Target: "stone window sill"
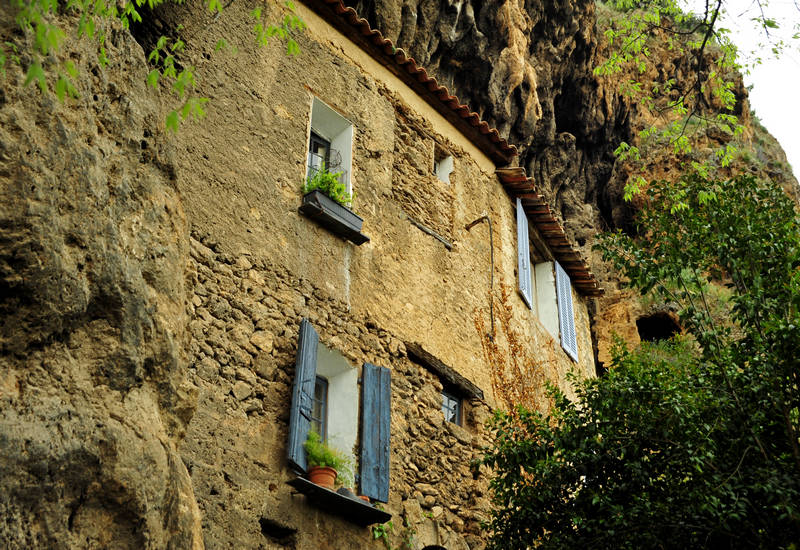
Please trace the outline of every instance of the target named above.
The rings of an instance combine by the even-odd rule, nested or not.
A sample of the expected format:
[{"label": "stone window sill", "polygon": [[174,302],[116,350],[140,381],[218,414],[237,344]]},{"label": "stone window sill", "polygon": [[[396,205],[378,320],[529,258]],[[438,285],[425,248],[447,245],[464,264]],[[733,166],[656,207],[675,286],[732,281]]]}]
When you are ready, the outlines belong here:
[{"label": "stone window sill", "polygon": [[351,522],[364,527],[377,523],[385,523],[391,519],[391,514],[376,508],[372,505],[360,499],[354,499],[313,483],[302,477],[298,477],[286,482],[299,493],[304,494],[313,505],[332,514],[337,515]]}]

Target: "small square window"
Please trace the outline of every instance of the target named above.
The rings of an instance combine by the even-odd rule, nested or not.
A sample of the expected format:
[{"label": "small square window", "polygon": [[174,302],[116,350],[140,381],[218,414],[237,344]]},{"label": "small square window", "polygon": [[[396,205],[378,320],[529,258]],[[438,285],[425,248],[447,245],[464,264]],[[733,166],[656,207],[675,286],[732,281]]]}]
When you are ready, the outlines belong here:
[{"label": "small square window", "polygon": [[454,160],[452,155],[435,143],[434,148],[434,155],[433,172],[439,180],[445,183],[450,183],[450,175],[454,170]]},{"label": "small square window", "polygon": [[442,411],[446,421],[461,425],[462,421],[462,402],[461,398],[450,392],[446,391],[442,391]]}]

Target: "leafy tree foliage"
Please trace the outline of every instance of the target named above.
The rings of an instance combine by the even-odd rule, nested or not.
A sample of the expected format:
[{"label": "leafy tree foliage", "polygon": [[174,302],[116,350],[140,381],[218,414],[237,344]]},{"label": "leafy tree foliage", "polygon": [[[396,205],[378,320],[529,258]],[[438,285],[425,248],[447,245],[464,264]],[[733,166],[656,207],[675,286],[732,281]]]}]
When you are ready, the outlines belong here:
[{"label": "leafy tree foliage", "polygon": [[687,334],[677,340],[630,351],[620,344],[615,347],[612,370],[602,378],[577,383],[577,399],[573,402],[551,388],[555,404],[549,417],[523,410],[496,416],[497,441],[484,460],[497,472],[492,484],[496,509],[488,526],[494,549],[602,547],[607,548],[796,548],[800,541],[800,297],[800,222],[793,204],[778,187],[743,176],[727,181],[712,181],[695,174],[675,184],[653,183],[640,216],[641,237],[635,239],[619,233],[607,236],[598,247],[635,288],[677,308]]},{"label": "leafy tree foliage", "polygon": [[[760,56],[743,61],[724,22],[728,14],[729,0],[708,0],[693,2],[686,0],[608,0],[601,10],[612,14],[603,31],[610,46],[607,58],[594,71],[601,77],[612,76],[619,81],[620,91],[653,121],[639,131],[631,143],[622,142],[615,152],[619,159],[627,162],[635,169],[626,185],[625,196],[627,201],[646,186],[647,164],[652,160],[647,153],[650,149],[670,151],[689,168],[706,176],[728,167],[736,157],[744,129],[740,118],[742,97],[734,92],[738,73],[760,62]],[[741,11],[736,17],[750,19],[753,25],[761,29],[765,43],[763,47],[776,56],[793,47],[800,36],[800,5],[796,4],[798,16],[793,20],[777,20],[767,0],[756,0],[747,6],[734,6]],[[713,153],[709,156],[698,154],[698,144],[708,145],[710,140]],[[793,26],[796,32],[791,38],[784,30]],[[694,5],[699,12],[686,11],[686,4]],[[666,56],[666,63],[659,66],[659,56]]]}]

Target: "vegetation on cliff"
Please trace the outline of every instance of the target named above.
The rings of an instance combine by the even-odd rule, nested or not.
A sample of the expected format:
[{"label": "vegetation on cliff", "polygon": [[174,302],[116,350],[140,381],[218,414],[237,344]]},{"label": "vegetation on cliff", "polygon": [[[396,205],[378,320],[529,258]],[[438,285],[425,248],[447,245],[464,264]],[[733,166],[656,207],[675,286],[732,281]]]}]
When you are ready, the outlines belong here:
[{"label": "vegetation on cliff", "polygon": [[[800,337],[800,221],[794,204],[778,186],[746,176],[715,182],[694,173],[676,184],[654,183],[639,218],[642,237],[634,239],[619,233],[606,236],[599,248],[635,289],[677,307],[687,334],[683,339],[630,351],[620,343],[615,350],[612,370],[602,378],[577,383],[578,399],[573,403],[553,388],[554,407],[548,416],[522,410],[496,417],[497,443],[484,460],[497,471],[493,484],[495,509],[489,526],[493,548],[573,548],[579,544],[619,548],[790,548],[800,540],[800,362],[795,349]],[[725,292],[715,292],[713,283],[724,285]]]}]

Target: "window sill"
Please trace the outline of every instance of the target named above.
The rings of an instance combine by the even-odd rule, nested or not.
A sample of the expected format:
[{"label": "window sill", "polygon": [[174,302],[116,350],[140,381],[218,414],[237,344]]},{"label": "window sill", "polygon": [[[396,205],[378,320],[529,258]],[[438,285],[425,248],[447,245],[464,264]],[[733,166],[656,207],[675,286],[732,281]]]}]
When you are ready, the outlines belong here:
[{"label": "window sill", "polygon": [[351,498],[315,484],[302,477],[298,477],[286,482],[298,492],[304,494],[313,505],[332,514],[340,516],[351,522],[364,527],[377,523],[385,523],[391,519],[391,514],[376,508],[362,500]]},{"label": "window sill", "polygon": [[369,241],[369,237],[360,232],[364,220],[347,208],[339,204],[320,191],[316,190],[303,196],[303,201],[299,209],[300,213],[339,236],[359,245]]}]

